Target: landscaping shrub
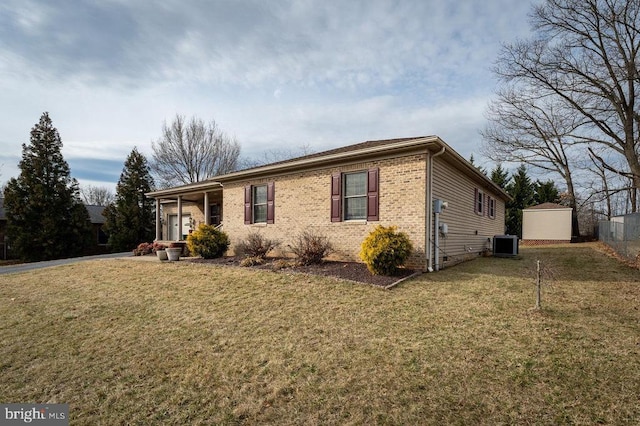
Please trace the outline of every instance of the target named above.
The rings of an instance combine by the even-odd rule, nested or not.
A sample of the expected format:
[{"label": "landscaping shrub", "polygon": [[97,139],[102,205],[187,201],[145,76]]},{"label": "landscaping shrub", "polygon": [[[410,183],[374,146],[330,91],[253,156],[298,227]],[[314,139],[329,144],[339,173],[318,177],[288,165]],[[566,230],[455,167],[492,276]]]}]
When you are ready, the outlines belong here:
[{"label": "landscaping shrub", "polygon": [[149,243],[143,242],[138,245],[133,251],[134,256],[140,256],[150,254],[154,251],[154,245],[153,243]]},{"label": "landscaping shrub", "polygon": [[248,234],[246,238],[242,240],[237,244],[235,249],[238,254],[245,257],[262,258],[263,260],[266,256],[266,254],[280,245],[280,241],[264,238],[259,232],[253,232]]},{"label": "landscaping shrub", "polygon": [[325,257],[333,251],[332,245],[327,237],[314,233],[311,231],[304,231],[297,236],[294,241],[289,247],[296,256],[299,262],[304,265],[321,263]]},{"label": "landscaping shrub", "polygon": [[370,272],[375,275],[393,275],[397,270],[399,266],[403,265],[410,255],[413,249],[411,242],[405,233],[396,231],[396,226],[385,227],[378,225],[367,237],[361,245],[360,257],[366,264]]},{"label": "landscaping shrub", "polygon": [[187,246],[191,254],[200,256],[206,259],[221,257],[227,250],[230,244],[227,234],[217,229],[212,225],[201,224],[200,226],[187,237]]},{"label": "landscaping shrub", "polygon": [[160,250],[164,250],[167,248],[166,245],[162,244],[163,243],[154,242],[152,245],[152,252],[155,253]]},{"label": "landscaping shrub", "polygon": [[245,267],[249,267],[259,265],[261,265],[265,263],[264,257],[250,256],[245,258],[240,262],[240,266]]}]

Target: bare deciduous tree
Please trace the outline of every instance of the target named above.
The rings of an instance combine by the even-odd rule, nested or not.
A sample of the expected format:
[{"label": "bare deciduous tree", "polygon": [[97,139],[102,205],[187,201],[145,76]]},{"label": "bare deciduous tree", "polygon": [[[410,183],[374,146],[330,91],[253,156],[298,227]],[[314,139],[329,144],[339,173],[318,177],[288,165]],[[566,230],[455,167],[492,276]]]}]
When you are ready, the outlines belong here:
[{"label": "bare deciduous tree", "polygon": [[89,205],[107,206],[109,204],[114,201],[115,196],[114,193],[105,187],[101,187],[89,185],[88,186],[80,188],[80,193],[84,204]]},{"label": "bare deciduous tree", "polygon": [[481,133],[483,137],[482,153],[496,162],[524,163],[561,177],[567,188],[569,207],[573,208],[572,235],[579,235],[579,227],[577,217],[576,189],[574,183],[572,157],[577,142],[573,135],[585,122],[564,107],[555,96],[539,96],[534,92],[522,87],[517,91],[512,87],[506,87],[498,91],[496,99],[489,104],[487,112],[488,124]]},{"label": "bare deciduous tree", "polygon": [[296,148],[275,148],[264,151],[261,157],[248,159],[243,159],[243,167],[246,168],[256,167],[268,164],[308,155],[315,152],[309,144],[304,144]]},{"label": "bare deciduous tree", "polygon": [[222,131],[213,120],[206,125],[201,119],[193,117],[187,122],[184,116],[177,115],[170,125],[164,122],[162,132],[162,137],[157,141],[152,143],[153,157],[151,168],[157,178],[161,187],[198,182],[210,177],[230,172],[236,170],[240,153],[240,145],[236,140]]},{"label": "bare deciduous tree", "polygon": [[609,160],[610,156],[604,155],[597,160],[605,167],[633,180],[633,189],[631,194],[632,210],[637,211],[636,191],[640,186],[640,160],[638,156],[640,149],[640,115],[637,100],[640,90],[639,58],[640,50],[640,0],[546,0],[535,8],[531,19],[536,34],[534,38],[504,46],[497,63],[496,72],[503,80],[512,84],[523,84],[536,90],[539,95],[554,95],[586,123],[575,136],[593,145],[607,148],[613,156],[620,155],[627,161],[623,169],[615,169]]}]

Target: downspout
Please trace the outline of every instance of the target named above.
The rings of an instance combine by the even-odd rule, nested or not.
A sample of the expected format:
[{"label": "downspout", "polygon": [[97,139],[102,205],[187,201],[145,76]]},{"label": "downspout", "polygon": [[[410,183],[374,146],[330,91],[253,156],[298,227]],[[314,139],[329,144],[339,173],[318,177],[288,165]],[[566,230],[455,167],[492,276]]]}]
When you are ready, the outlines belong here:
[{"label": "downspout", "polygon": [[[437,242],[435,240],[432,245],[431,235],[432,235],[431,231],[433,226],[433,202],[432,195],[433,187],[432,183],[433,177],[433,159],[445,153],[445,147],[443,146],[440,151],[434,154],[430,154],[428,158],[427,183],[426,205],[427,215],[426,222],[425,239],[427,243],[427,252],[428,266],[427,270],[430,272],[434,272],[434,250],[437,250]],[[438,238],[437,233],[433,232],[436,239]],[[437,257],[437,251],[436,252],[436,259]]]}]

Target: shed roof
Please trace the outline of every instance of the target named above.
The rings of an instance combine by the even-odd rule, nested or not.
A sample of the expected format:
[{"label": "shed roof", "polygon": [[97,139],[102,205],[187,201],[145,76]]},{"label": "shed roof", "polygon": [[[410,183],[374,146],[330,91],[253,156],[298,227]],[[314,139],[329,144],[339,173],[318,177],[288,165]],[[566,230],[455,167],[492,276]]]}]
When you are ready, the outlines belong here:
[{"label": "shed roof", "polygon": [[525,210],[545,210],[564,209],[571,209],[571,207],[565,206],[558,204],[549,202],[545,202],[547,203],[544,203],[526,208]]}]

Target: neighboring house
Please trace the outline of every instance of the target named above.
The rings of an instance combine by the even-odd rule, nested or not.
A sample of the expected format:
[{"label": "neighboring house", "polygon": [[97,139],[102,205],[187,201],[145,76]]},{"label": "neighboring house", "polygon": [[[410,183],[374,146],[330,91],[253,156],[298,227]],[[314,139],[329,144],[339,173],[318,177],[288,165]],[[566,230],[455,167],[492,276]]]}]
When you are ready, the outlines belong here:
[{"label": "neighboring house", "polygon": [[[103,215],[104,206],[86,205],[89,214],[93,229],[93,234],[95,238],[95,245],[89,247],[87,254],[103,253],[107,252],[107,235],[103,232],[102,227],[105,223],[105,219]],[[4,207],[4,198],[0,197],[0,258],[5,259],[8,257],[8,241],[5,239],[6,235],[6,231],[7,219]]]},{"label": "neighboring house", "polygon": [[523,210],[522,233],[522,245],[541,245],[548,244],[567,243],[571,242],[572,234],[572,208],[553,203],[544,203]]},{"label": "neighboring house", "polygon": [[[184,239],[199,223],[220,224],[232,240],[231,253],[236,243],[252,232],[259,232],[266,237],[282,241],[278,255],[287,255],[287,246],[298,233],[307,230],[328,237],[335,250],[333,257],[340,260],[357,261],[361,243],[377,225],[395,225],[409,236],[415,249],[407,266],[424,270],[433,270],[485,252],[491,248],[493,235],[504,233],[505,202],[510,197],[482,173],[436,136],[366,142],[214,177],[201,182],[155,191],[146,195],[156,199],[156,241],[171,241]],[[434,200],[446,201],[446,207],[439,213],[434,212]]]},{"label": "neighboring house", "polygon": [[94,238],[96,245],[90,249],[91,251],[96,253],[107,252],[108,235],[102,230],[106,220],[103,214],[105,206],[91,205],[85,205],[89,215],[92,226]]}]

